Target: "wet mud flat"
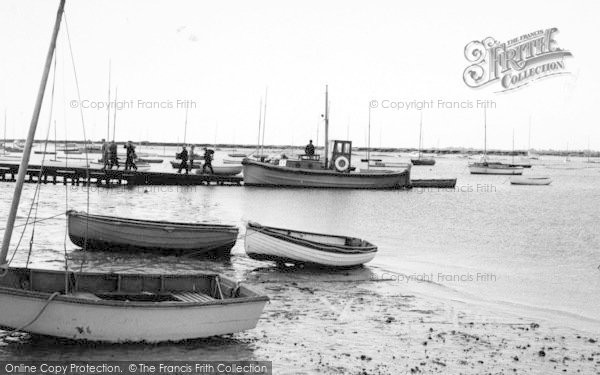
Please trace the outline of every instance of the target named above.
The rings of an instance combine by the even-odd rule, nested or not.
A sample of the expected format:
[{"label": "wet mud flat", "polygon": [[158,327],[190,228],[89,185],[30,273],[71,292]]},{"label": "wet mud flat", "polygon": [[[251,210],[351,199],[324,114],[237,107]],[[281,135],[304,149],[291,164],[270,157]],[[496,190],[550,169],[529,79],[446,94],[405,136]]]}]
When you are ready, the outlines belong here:
[{"label": "wet mud flat", "polygon": [[[413,292],[409,285],[373,277],[380,269],[370,267],[332,272],[287,267],[281,268],[245,259],[235,266],[215,263],[210,267],[231,277],[241,279],[256,289],[264,291],[271,299],[255,329],[231,335],[176,343],[146,344],[104,344],[76,342],[21,334],[0,339],[0,359],[41,360],[174,360],[191,361],[220,360],[272,360],[274,374],[413,374],[426,373],[455,374],[572,373],[591,374],[600,373],[600,348],[599,337],[571,329],[558,327],[539,321],[489,311],[484,313],[465,304],[449,303]],[[190,263],[189,271],[197,267]],[[166,265],[153,264],[161,269]]]},{"label": "wet mud flat", "polygon": [[250,284],[263,288],[271,298],[257,329],[248,333],[257,336],[255,356],[273,361],[274,373],[302,373],[379,374],[424,373],[506,374],[511,373],[577,373],[588,374],[600,372],[600,344],[598,338],[574,330],[548,327],[543,323],[516,317],[470,313],[468,307],[462,308],[411,294],[403,284],[374,280],[368,268],[326,274],[293,269],[266,268],[248,275]]}]

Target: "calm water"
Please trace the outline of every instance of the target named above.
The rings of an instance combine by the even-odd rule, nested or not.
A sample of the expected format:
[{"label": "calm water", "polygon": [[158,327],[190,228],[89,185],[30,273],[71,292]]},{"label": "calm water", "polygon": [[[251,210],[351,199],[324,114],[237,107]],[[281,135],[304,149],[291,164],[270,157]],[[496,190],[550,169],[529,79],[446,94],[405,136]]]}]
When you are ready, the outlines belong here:
[{"label": "calm water", "polygon": [[[507,306],[532,316],[542,315],[560,324],[576,326],[599,332],[600,282],[600,164],[590,164],[581,159],[565,163],[562,159],[546,157],[524,173],[551,176],[554,182],[549,186],[511,186],[507,177],[469,175],[467,167],[468,159],[447,156],[438,159],[435,167],[412,167],[413,178],[440,177],[458,177],[456,190],[368,191],[350,191],[224,187],[145,187],[102,189],[92,188],[89,192],[89,208],[92,213],[165,220],[235,224],[243,227],[247,221],[311,231],[344,234],[365,238],[379,246],[379,253],[371,265],[376,277],[397,278],[399,288],[411,287],[423,279],[427,280],[427,291],[438,298],[461,299],[503,309]],[[203,268],[215,268],[241,279],[262,263],[245,258],[242,237],[235,246],[231,262],[224,264],[172,257],[119,255],[107,253],[81,253],[65,237],[65,217],[61,216],[37,224],[33,253],[33,263],[35,267],[60,269],[64,264],[65,248],[74,268],[84,261],[87,269],[190,271]],[[86,210],[88,195],[86,187],[42,186],[38,218],[45,218],[64,212],[66,201],[71,209]],[[13,183],[0,183],[0,211],[5,219],[14,187]],[[26,217],[35,185],[27,183],[20,208],[19,223]],[[26,260],[30,232],[28,230],[13,264],[23,264]],[[236,343],[235,350],[228,352],[251,350],[252,343]],[[409,160],[391,155],[381,158],[393,161]],[[12,238],[15,245],[21,231],[19,227]],[[151,167],[162,170],[171,169],[166,164]],[[21,350],[35,352],[35,343]],[[163,153],[160,149],[142,151]]]}]

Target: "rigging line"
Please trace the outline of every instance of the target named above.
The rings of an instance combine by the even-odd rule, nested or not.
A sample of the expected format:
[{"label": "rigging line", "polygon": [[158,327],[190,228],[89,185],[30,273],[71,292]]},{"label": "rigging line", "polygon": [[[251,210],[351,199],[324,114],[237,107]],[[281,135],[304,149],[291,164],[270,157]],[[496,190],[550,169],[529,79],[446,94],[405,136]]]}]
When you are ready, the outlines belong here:
[{"label": "rigging line", "polygon": [[[63,247],[65,267],[65,294],[67,294],[69,290],[68,261],[67,243],[68,227],[68,217],[69,216],[65,215],[65,220],[63,242]],[[68,125],[67,124],[66,98],[65,69],[65,62],[61,66],[62,75],[63,117],[65,133],[65,146],[66,144],[66,138]],[[69,191],[68,184],[64,183],[65,191],[65,212],[69,211],[68,199],[68,195]],[[62,61],[66,61],[65,54],[65,43],[61,43]],[[65,167],[68,167],[68,154],[66,154],[65,163]],[[63,42],[65,41],[66,37],[63,33]],[[56,143],[55,146],[55,151],[57,151],[56,148]]]},{"label": "rigging line", "polygon": [[[76,67],[72,46],[71,42],[70,35],[67,18],[67,14],[64,13],[65,28],[66,32],[69,49],[73,70],[74,76],[78,99],[81,104],[81,96]],[[78,106],[80,114],[84,139],[85,150],[86,172],[86,183],[90,182],[89,171],[89,167],[90,167],[88,154],[87,139],[85,128],[85,124],[82,106]],[[86,200],[86,210],[89,214],[90,198],[90,189],[87,189]],[[88,240],[87,236],[88,230],[88,226],[86,222],[86,238],[84,242],[84,246],[83,250],[86,251],[87,249],[87,244]],[[80,267],[80,272],[82,272],[85,261],[85,256]],[[114,138],[114,131],[113,136]]]},{"label": "rigging line", "polygon": [[60,295],[60,292],[54,292],[49,296],[44,305],[32,320],[26,324],[19,327],[10,331],[4,333],[4,334],[0,335],[0,339],[2,339],[6,337],[9,337],[18,332],[21,331],[29,326],[39,319],[39,318],[53,299],[59,295]]},{"label": "rigging line", "polygon": [[[64,213],[60,213],[52,216],[40,219],[34,222],[36,222],[37,223],[52,219],[57,217],[60,216],[64,215]],[[25,226],[24,222],[23,224],[15,225],[14,228],[21,227]],[[2,231],[6,229],[7,228],[0,228],[0,231]]]},{"label": "rigging line", "polygon": [[50,98],[50,102],[48,124],[44,145],[44,151],[42,158],[40,170],[38,176],[36,191],[37,193],[31,205],[35,205],[34,215],[32,225],[32,230],[29,243],[29,249],[25,266],[25,268],[28,268],[34,243],[36,224],[39,207],[39,203],[41,192],[41,182],[46,159],[46,154],[49,136],[52,123],[54,101],[56,80],[56,75],[57,57],[56,52],[53,54],[54,60],[52,83]]}]

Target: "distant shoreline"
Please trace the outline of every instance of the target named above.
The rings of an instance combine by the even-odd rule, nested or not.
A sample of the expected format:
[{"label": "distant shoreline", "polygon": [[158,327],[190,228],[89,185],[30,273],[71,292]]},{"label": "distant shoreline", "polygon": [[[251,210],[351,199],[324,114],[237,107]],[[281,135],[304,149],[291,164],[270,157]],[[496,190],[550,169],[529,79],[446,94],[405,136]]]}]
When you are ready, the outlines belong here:
[{"label": "distant shoreline", "polygon": [[[591,157],[600,157],[600,151],[576,150],[544,150],[532,149],[529,151],[537,155],[556,156]],[[466,148],[456,147],[450,147],[446,148],[423,148],[421,152],[427,154],[457,154],[478,155],[483,154],[483,149]],[[256,149],[256,145],[246,144],[234,144],[220,143],[216,144],[198,143],[186,143],[193,144],[197,148],[209,147],[216,148],[233,148]],[[513,156],[527,156],[528,150],[506,150],[488,149],[486,153],[490,155]],[[418,152],[418,148],[371,147],[370,152],[380,152],[403,153]],[[160,142],[141,141],[133,143],[139,146],[179,147],[183,144],[180,142]],[[279,145],[264,145],[263,148],[268,150],[297,149],[301,150],[305,146]],[[57,140],[59,141],[48,140],[49,144],[58,143],[56,144],[74,143],[80,145],[86,143],[82,140]],[[367,147],[353,147],[353,152],[367,152]],[[5,143],[13,143],[15,139],[7,139]],[[41,140],[34,140],[35,145],[44,142]],[[125,141],[117,141],[117,144],[125,144]],[[87,141],[96,144],[101,142],[99,141]],[[318,149],[323,149],[322,145],[315,148]]]}]

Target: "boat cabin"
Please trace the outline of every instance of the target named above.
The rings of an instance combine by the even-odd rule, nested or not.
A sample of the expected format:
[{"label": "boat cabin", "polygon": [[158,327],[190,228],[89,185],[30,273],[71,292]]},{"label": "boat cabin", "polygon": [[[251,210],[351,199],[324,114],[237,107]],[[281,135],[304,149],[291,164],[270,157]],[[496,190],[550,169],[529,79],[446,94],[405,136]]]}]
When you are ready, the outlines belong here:
[{"label": "boat cabin", "polygon": [[297,160],[284,159],[278,160],[278,165],[292,168],[305,169],[333,169],[339,172],[347,172],[351,170],[351,160],[352,142],[350,141],[334,140],[330,142],[330,156],[328,159],[328,165],[325,167],[325,162],[321,160],[321,155],[307,155],[305,154],[299,155]]}]

